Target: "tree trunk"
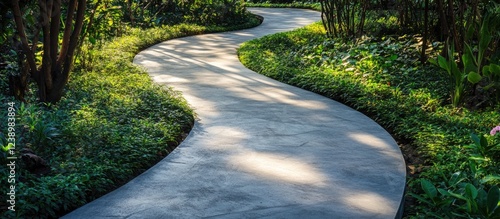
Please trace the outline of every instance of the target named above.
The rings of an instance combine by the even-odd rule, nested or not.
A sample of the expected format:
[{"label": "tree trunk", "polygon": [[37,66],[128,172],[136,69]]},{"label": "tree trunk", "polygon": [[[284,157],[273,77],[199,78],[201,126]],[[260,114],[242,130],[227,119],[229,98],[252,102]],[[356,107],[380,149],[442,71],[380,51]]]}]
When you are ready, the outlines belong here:
[{"label": "tree trunk", "polygon": [[[36,82],[38,86],[38,97],[41,102],[45,102],[56,103],[61,99],[65,85],[68,81],[73,62],[74,53],[80,38],[80,34],[83,24],[86,6],[86,0],[70,0],[66,10],[67,11],[61,46],[59,50],[61,19],[61,0],[39,0],[38,5],[40,8],[40,26],[42,27],[43,41],[43,55],[41,67],[36,65],[35,56],[35,47],[30,48],[25,31],[25,27],[22,19],[23,15],[20,9],[19,0],[14,0],[11,4],[16,25],[16,29],[21,40],[22,49],[29,67],[28,69],[32,77]],[[76,17],[73,16],[76,9]]]},{"label": "tree trunk", "polygon": [[439,18],[438,25],[436,29],[438,32],[439,40],[443,41],[447,39],[449,36],[449,27],[447,19],[446,11],[443,0],[437,0],[437,13],[439,14]]},{"label": "tree trunk", "polygon": [[428,31],[429,27],[428,28],[429,24],[429,0],[425,0],[424,18],[423,33],[423,39],[422,46],[421,55],[420,59],[421,63],[425,63],[427,61],[427,57],[426,53],[429,35]]}]

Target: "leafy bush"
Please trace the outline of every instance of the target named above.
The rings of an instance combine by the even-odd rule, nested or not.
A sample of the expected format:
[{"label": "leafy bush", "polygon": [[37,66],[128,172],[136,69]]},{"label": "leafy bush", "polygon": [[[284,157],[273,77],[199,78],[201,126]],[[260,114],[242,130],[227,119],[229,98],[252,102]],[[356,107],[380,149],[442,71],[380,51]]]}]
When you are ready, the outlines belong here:
[{"label": "leafy bush", "polygon": [[[133,177],[144,171],[171,152],[183,139],[190,130],[194,120],[192,111],[179,93],[167,88],[153,84],[148,74],[132,63],[132,59],[138,51],[159,42],[173,38],[209,32],[256,26],[261,21],[253,16],[248,23],[228,27],[212,26],[208,27],[186,24],[158,27],[144,30],[135,28],[127,29],[127,34],[106,43],[101,47],[88,52],[89,58],[84,66],[81,60],[77,63],[65,95],[57,105],[36,103],[36,100],[28,99],[28,103],[16,102],[16,152],[18,157],[23,156],[27,148],[34,154],[46,161],[49,171],[41,172],[30,170],[20,158],[16,162],[16,201],[15,212],[6,209],[11,205],[5,202],[0,202],[1,218],[56,218],[100,196],[125,183]],[[9,190],[7,159],[3,150],[0,154],[0,191]],[[2,94],[0,98],[3,107],[6,103],[15,100]],[[0,126],[0,136],[5,136],[6,123],[2,122]],[[0,110],[0,120],[7,121],[6,110]],[[1,200],[7,200],[6,193],[2,192],[0,196]],[[5,143],[5,137],[0,139]]]},{"label": "leafy bush", "polygon": [[320,1],[306,1],[308,0],[302,1],[290,1],[287,3],[282,2],[284,1],[269,1],[253,0],[249,0],[245,3],[247,7],[263,7],[284,8],[296,8],[311,9],[319,11],[321,10],[321,6],[319,2]]},{"label": "leafy bush", "polygon": [[137,1],[115,2],[122,5],[127,9],[125,19],[133,24],[137,23],[143,26],[156,26],[164,24],[177,24],[185,22],[203,25],[232,25],[246,23],[247,13],[242,0],[172,0],[168,1],[156,0],[148,0],[146,1]]},{"label": "leafy bush", "polygon": [[[500,18],[499,14],[491,13],[494,15],[488,14],[483,18],[480,26],[477,27],[479,33],[476,40],[465,39],[473,42],[463,42],[464,46],[463,51],[457,52],[464,55],[458,58],[459,62],[458,64],[455,58],[455,46],[448,43],[446,57],[439,55],[437,60],[429,60],[434,64],[442,68],[448,75],[451,84],[455,87],[451,92],[452,103],[456,108],[465,102],[470,104],[474,101],[465,101],[466,93],[473,97],[477,104],[475,108],[486,103],[500,103],[500,65],[498,65],[499,59],[494,56],[497,51],[491,51],[495,46],[494,34],[500,30],[492,22]],[[473,25],[467,25],[471,27],[470,31],[474,31]],[[467,38],[473,38],[472,36]]]},{"label": "leafy bush", "polygon": [[317,3],[321,1],[319,0],[247,0],[247,2],[254,3],[263,3],[278,4],[282,4],[299,3]]},{"label": "leafy bush", "polygon": [[243,5],[241,0],[195,0],[193,1],[180,1],[179,5],[182,11],[184,11],[184,21],[207,25],[210,24],[235,24],[235,22],[242,21],[245,16],[245,9]]},{"label": "leafy bush", "polygon": [[[496,180],[488,180],[494,178],[500,174],[498,167],[499,158],[488,152],[494,162],[480,162],[471,170],[468,160],[476,153],[470,147],[470,133],[486,133],[489,128],[497,125],[500,120],[500,105],[478,110],[457,109],[451,106],[448,97],[449,84],[445,75],[435,73],[440,71],[436,66],[419,64],[419,36],[363,37],[357,42],[337,38],[327,39],[321,22],[294,31],[267,36],[243,44],[238,53],[243,64],[257,72],[276,79],[323,95],[347,104],[354,108],[363,112],[390,131],[397,140],[407,148],[418,152],[417,156],[425,162],[411,163],[410,176],[408,183],[408,192],[422,196],[426,193],[421,188],[420,179],[426,179],[434,185],[446,184],[453,173],[462,172],[461,182],[473,184],[477,191],[483,190],[487,192],[500,182]],[[437,215],[445,217],[446,213],[425,202],[421,202],[405,208],[407,217],[428,218]],[[452,212],[463,215],[467,201],[461,200],[449,206]],[[429,54],[435,57],[442,47],[442,43],[434,43]],[[449,190],[458,194],[466,188],[458,186]],[[408,195],[409,204],[415,201]],[[467,186],[471,192],[473,187]]]}]

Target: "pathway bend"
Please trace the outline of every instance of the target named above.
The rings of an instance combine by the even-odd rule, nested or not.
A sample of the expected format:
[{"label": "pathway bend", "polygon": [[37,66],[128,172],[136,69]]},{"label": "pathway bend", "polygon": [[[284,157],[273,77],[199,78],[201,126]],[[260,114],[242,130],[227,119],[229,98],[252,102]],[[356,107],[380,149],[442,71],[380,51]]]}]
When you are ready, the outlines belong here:
[{"label": "pathway bend", "polygon": [[376,123],[362,114],[337,102],[313,93],[278,82],[246,69],[238,60],[236,50],[242,42],[270,34],[289,30],[309,24],[320,19],[320,14],[311,10],[254,8],[250,10],[266,18],[261,26],[245,30],[174,39],[153,46],[139,53],[133,63],[144,66],[156,83],[171,86],[180,91],[194,109],[198,118],[192,131],[182,144],[158,164],[120,188],[68,214],[64,218],[395,218],[403,196],[405,182],[405,166],[401,152],[392,137]]}]

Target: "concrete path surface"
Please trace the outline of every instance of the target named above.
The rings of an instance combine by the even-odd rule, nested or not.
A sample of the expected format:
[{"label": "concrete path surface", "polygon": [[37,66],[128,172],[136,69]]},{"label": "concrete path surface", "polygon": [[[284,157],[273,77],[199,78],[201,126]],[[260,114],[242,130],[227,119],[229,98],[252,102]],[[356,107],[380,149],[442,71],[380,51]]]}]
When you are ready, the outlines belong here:
[{"label": "concrete path surface", "polygon": [[395,218],[402,200],[405,183],[405,167],[401,152],[392,137],[380,126],[362,114],[337,102],[313,93],[278,82],[248,70],[238,61],[236,50],[242,42],[269,34],[293,29],[320,20],[320,14],[314,11],[295,9],[262,9],[252,8],[253,12],[266,18],[261,26],[246,30],[181,38],[160,43],[143,51],[136,56],[134,63],[145,66],[156,83],[172,86],[181,92],[197,114],[197,121],[192,131],[182,144],[158,164],[120,188],[68,214],[64,218],[286,218]]}]

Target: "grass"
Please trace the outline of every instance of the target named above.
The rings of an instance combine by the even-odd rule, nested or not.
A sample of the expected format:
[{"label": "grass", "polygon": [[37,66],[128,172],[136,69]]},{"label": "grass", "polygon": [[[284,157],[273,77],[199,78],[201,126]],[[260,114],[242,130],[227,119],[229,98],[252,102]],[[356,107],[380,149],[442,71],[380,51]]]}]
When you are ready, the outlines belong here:
[{"label": "grass", "polygon": [[[339,39],[327,39],[321,22],[289,32],[275,34],[244,43],[238,51],[241,62],[250,69],[277,80],[318,93],[346,104],[366,114],[384,127],[397,139],[403,150],[408,166],[408,191],[406,197],[405,218],[457,217],[463,215],[478,216],[468,211],[466,201],[443,193],[440,198],[451,202],[432,202],[430,196],[423,187],[422,179],[426,179],[441,189],[465,196],[467,183],[485,191],[499,184],[500,135],[485,137],[495,149],[478,159],[473,158],[478,154],[471,138],[471,133],[483,136],[500,123],[500,106],[477,110],[469,110],[465,108],[455,108],[450,105],[446,77],[437,67],[419,62],[419,38],[415,36],[364,37],[358,41]],[[434,56],[440,51],[441,43],[435,43],[429,55]]]},{"label": "grass", "polygon": [[[248,28],[259,24],[262,20],[252,15],[245,23],[226,27],[214,26],[206,27],[197,25],[185,24],[158,27],[149,29],[128,29],[125,35],[104,43],[102,47],[83,51],[70,78],[64,97],[57,105],[38,104],[33,98],[26,103],[21,103],[4,94],[0,95],[0,100],[6,108],[8,102],[16,102],[16,150],[19,155],[27,153],[20,150],[30,148],[33,153],[46,161],[48,168],[36,168],[30,172],[30,167],[20,159],[16,160],[16,212],[6,210],[10,204],[4,202],[0,203],[1,218],[53,218],[61,216],[70,211],[111,191],[147,169],[166,156],[183,140],[192,127],[194,119],[193,112],[179,93],[171,89],[154,84],[146,72],[132,63],[133,58],[140,50],[157,43],[174,38],[198,34]],[[0,190],[9,191],[8,170],[6,165],[0,165]],[[1,110],[0,120],[7,121],[7,110]],[[7,163],[6,154],[2,152],[0,156],[1,163]],[[0,130],[7,130],[7,123],[2,121]],[[5,192],[0,195],[1,200],[8,200]],[[1,139],[5,142],[6,132]],[[6,89],[4,80],[1,85]],[[35,96],[31,88],[31,97]]]}]

